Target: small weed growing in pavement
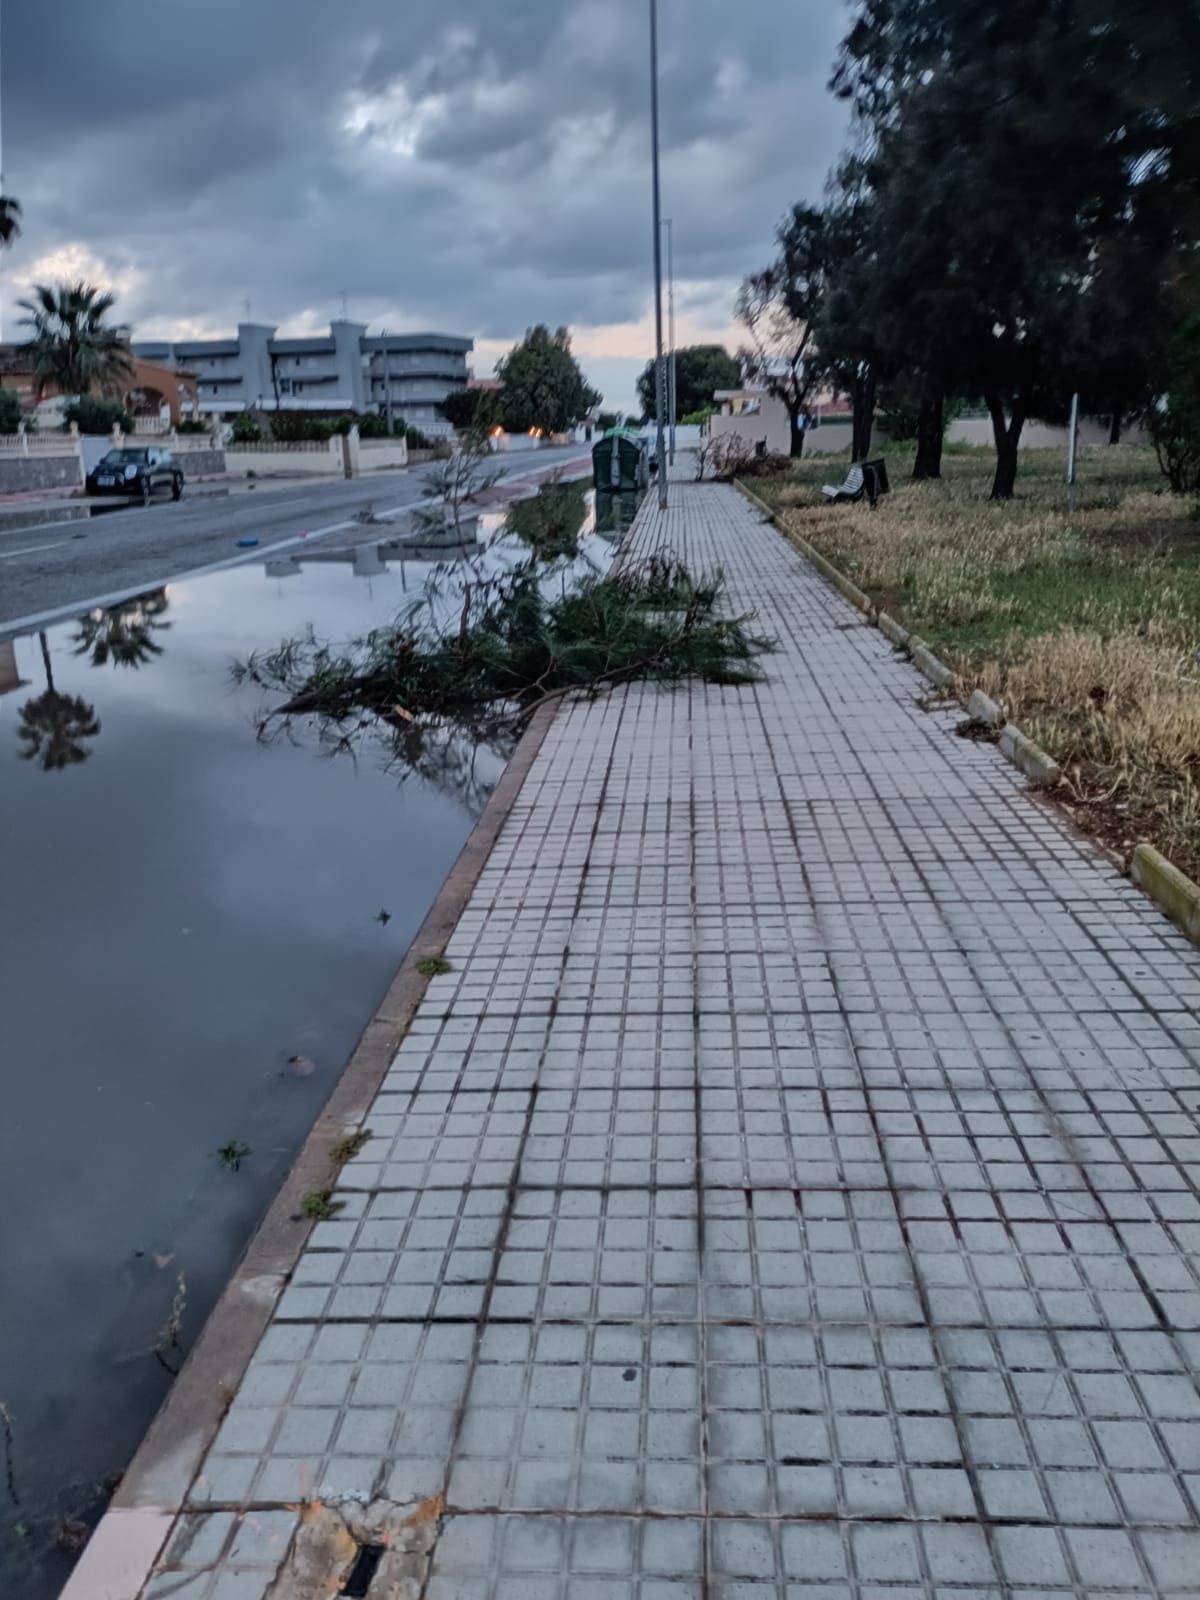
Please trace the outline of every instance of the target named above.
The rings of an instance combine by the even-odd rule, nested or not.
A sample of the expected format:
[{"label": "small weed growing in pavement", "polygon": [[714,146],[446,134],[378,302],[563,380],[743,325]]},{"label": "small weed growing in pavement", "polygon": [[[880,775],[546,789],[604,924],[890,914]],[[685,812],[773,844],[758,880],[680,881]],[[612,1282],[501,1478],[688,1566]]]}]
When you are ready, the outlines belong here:
[{"label": "small weed growing in pavement", "polygon": [[417,970],[422,976],[430,977],[446,974],[453,970],[452,965],[445,957],[438,955],[424,958],[417,963]]},{"label": "small weed growing in pavement", "polygon": [[181,1337],[183,1317],[186,1309],[187,1295],[185,1275],[179,1272],[176,1290],[168,1317],[152,1351],[155,1357],[165,1370],[173,1376],[178,1375],[179,1367],[171,1364],[167,1358],[168,1353],[178,1352],[182,1355]]},{"label": "small weed growing in pavement", "polygon": [[219,1148],[217,1153],[222,1165],[231,1171],[238,1171],[242,1163],[252,1152],[251,1147],[242,1141],[238,1140],[229,1140]]},{"label": "small weed growing in pavement", "polygon": [[359,1154],[372,1136],[369,1129],[361,1129],[351,1135],[347,1135],[333,1144],[330,1150],[330,1156],[334,1163],[340,1166],[345,1164]]},{"label": "small weed growing in pavement", "polygon": [[301,1209],[303,1215],[312,1220],[330,1220],[341,1208],[341,1203],[333,1200],[331,1189],[313,1190],[307,1193],[302,1200]]}]

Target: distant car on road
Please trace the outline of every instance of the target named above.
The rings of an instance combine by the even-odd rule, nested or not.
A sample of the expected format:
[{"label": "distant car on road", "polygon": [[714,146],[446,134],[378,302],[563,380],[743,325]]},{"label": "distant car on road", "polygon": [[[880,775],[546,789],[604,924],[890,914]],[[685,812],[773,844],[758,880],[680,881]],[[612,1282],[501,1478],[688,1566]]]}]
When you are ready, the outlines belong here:
[{"label": "distant car on road", "polygon": [[91,494],[109,494],[141,499],[147,505],[156,491],[169,490],[172,500],[179,500],[182,494],[184,481],[182,470],[168,451],[152,447],[123,447],[109,450],[86,477],[86,491]]}]

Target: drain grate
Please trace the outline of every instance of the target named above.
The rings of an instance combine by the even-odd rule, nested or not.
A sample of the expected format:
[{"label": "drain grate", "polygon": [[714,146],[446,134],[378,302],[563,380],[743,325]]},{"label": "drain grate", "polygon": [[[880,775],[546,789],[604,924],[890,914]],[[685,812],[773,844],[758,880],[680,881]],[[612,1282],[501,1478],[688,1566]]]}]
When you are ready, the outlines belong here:
[{"label": "drain grate", "polygon": [[365,1544],[360,1547],[354,1564],[341,1590],[342,1600],[365,1600],[376,1571],[387,1547],[382,1544]]}]

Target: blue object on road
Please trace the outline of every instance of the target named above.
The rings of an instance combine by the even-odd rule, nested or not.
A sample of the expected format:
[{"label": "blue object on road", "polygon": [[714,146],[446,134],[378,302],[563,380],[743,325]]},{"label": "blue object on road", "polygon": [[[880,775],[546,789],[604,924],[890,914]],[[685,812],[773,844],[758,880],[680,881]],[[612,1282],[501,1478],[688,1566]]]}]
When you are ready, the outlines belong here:
[{"label": "blue object on road", "polygon": [[257,546],[260,541],[256,538],[251,537],[249,538],[239,538],[236,542],[238,548],[251,548]]}]

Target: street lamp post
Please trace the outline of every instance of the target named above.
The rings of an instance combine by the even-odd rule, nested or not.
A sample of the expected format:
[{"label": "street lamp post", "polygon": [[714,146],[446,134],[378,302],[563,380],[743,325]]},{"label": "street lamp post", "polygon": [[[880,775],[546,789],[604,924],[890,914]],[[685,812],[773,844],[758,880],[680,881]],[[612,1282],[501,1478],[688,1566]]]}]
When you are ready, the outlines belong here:
[{"label": "street lamp post", "polygon": [[662,275],[662,230],[659,161],[657,8],[657,0],[650,0],[650,45],[652,164],[656,345],[655,386],[656,402],[656,450],[659,509],[665,511],[668,505],[667,467],[664,422],[666,405],[663,338]]},{"label": "street lamp post", "polygon": [[675,326],[675,294],[673,260],[673,218],[667,218],[665,222],[667,233],[668,330],[668,352],[667,385],[669,428],[669,464],[674,466],[676,445],[677,403],[677,360]]}]

